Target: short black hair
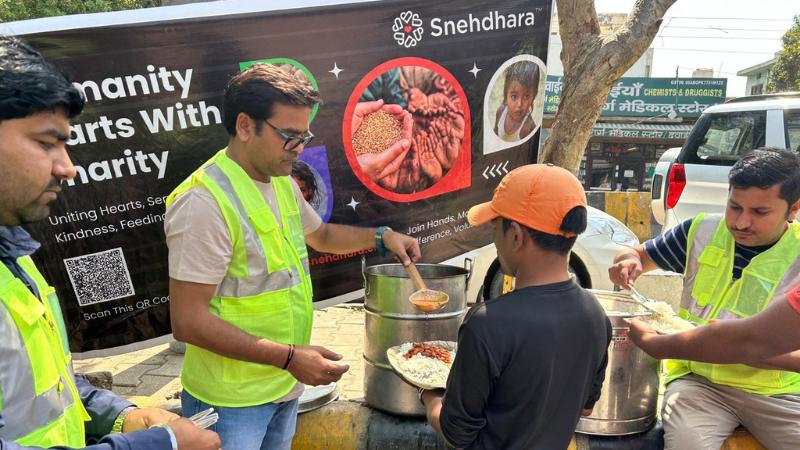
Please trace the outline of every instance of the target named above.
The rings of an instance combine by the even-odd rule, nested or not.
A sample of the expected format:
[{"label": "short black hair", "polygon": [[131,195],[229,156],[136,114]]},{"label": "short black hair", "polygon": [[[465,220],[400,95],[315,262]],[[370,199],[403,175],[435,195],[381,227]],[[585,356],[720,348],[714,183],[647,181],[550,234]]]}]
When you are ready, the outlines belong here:
[{"label": "short black hair", "polygon": [[790,207],[800,199],[800,157],[797,153],[783,149],[771,147],[762,147],[740,158],[732,167],[729,173],[729,183],[730,187],[746,189],[752,187],[764,189],[780,184],[779,197],[787,202]]},{"label": "short black hair", "polygon": [[[574,233],[576,236],[569,237],[547,233],[519,224],[528,234],[537,246],[546,251],[550,251],[563,255],[568,255],[577,239],[577,235],[585,231],[587,227],[587,209],[582,206],[576,206],[569,211],[564,217],[560,226],[560,230],[566,233]],[[502,228],[505,233],[511,226],[511,220],[504,217],[502,219]]]},{"label": "short black hair", "polygon": [[540,80],[540,71],[538,65],[531,61],[519,61],[506,68],[503,92],[504,103],[512,82],[517,81],[525,89],[533,91],[535,96]]},{"label": "short black hair", "polygon": [[224,96],[223,108],[225,128],[230,136],[236,136],[236,121],[239,113],[245,113],[256,121],[256,133],[260,133],[263,126],[261,122],[272,117],[274,103],[311,107],[321,102],[320,93],[307,81],[296,78],[288,72],[272,64],[259,63],[237,74],[229,81]]},{"label": "short black hair", "polygon": [[76,116],[83,110],[84,100],[80,92],[60,69],[46,61],[40,54],[26,43],[14,37],[8,36],[0,36],[0,121],[27,117],[45,111],[53,111],[62,106],[70,119]]}]

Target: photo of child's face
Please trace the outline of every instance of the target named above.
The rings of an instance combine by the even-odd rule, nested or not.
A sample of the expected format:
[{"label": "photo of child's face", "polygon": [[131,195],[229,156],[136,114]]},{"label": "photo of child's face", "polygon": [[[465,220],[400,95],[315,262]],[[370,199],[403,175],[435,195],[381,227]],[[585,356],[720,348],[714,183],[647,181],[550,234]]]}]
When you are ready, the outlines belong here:
[{"label": "photo of child's face", "polygon": [[508,89],[505,100],[509,111],[509,116],[515,121],[521,121],[526,115],[530,113],[533,102],[535,98],[535,91],[532,89],[526,89],[522,84],[517,81],[512,81]]},{"label": "photo of child's face", "polygon": [[313,192],[312,192],[304,181],[300,179],[295,179],[301,192],[303,196],[306,201],[310,201],[312,198]]},{"label": "photo of child's face", "polygon": [[544,63],[533,55],[518,55],[503,63],[495,72],[485,93],[483,114],[485,127],[490,128],[492,132],[484,134],[483,153],[488,154],[503,150],[520,144],[534,137],[541,124],[545,96],[544,91],[546,69]]}]

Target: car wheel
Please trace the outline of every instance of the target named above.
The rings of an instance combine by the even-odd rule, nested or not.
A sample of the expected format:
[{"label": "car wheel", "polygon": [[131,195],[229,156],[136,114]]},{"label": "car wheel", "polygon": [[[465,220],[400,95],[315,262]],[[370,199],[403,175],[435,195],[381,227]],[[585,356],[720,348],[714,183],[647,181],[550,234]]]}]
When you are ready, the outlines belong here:
[{"label": "car wheel", "polygon": [[[499,260],[496,259],[491,265],[484,280],[482,294],[482,300],[488,300],[496,298],[508,292],[513,289],[513,282],[514,278],[506,275],[502,270],[500,266]],[[568,268],[569,272],[575,276],[582,287],[587,288],[591,287],[587,272],[583,265],[582,261],[572,254]]]}]

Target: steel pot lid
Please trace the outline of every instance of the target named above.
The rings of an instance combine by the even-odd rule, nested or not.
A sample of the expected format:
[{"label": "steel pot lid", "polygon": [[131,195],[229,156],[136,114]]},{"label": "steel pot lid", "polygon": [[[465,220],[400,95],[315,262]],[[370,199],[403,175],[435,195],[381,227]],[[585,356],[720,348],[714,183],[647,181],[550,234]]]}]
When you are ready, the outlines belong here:
[{"label": "steel pot lid", "polygon": [[318,409],[338,399],[339,394],[336,382],[330,384],[321,386],[307,386],[304,392],[299,399],[298,410],[298,414],[304,413]]}]

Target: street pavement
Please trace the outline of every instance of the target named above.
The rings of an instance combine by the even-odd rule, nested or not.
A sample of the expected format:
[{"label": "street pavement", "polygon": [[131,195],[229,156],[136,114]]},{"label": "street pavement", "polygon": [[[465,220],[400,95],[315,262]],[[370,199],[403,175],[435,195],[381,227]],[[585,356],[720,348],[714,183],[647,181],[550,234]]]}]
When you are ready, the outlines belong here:
[{"label": "street pavement", "polygon": [[[136,396],[150,396],[158,403],[174,396],[181,388],[179,377],[183,359],[183,355],[172,350],[168,343],[147,349],[115,356],[79,360],[74,362],[75,371],[81,373],[104,371],[112,372],[113,378],[113,391],[125,397]],[[348,304],[314,311],[314,325],[310,344],[323,346],[344,356],[341,364],[348,364],[351,368],[342,378],[338,384],[341,399],[349,400],[362,398],[364,366],[362,355],[364,340],[364,313],[362,305]]]}]

